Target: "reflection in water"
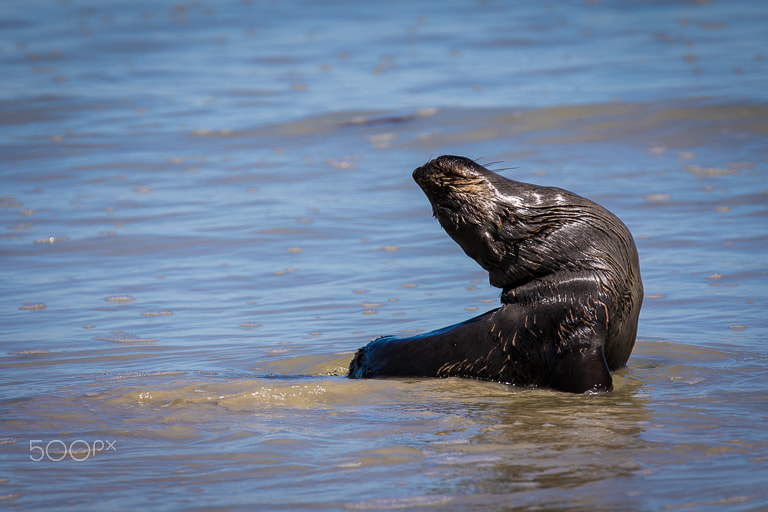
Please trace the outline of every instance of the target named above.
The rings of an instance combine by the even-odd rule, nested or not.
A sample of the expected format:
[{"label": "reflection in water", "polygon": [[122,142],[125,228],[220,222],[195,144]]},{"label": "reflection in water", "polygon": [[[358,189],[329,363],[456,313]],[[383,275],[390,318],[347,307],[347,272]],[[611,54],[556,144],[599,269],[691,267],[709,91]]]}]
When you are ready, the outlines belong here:
[{"label": "reflection in water", "polygon": [[507,495],[512,503],[525,504],[530,500],[541,505],[555,506],[566,503],[595,506],[594,499],[586,489],[593,487],[602,496],[601,507],[607,507],[612,503],[626,503],[632,496],[631,489],[620,487],[609,492],[601,488],[605,482],[629,478],[642,468],[642,453],[650,445],[640,437],[650,420],[650,413],[644,406],[644,399],[637,394],[639,386],[630,384],[625,381],[611,394],[570,397],[546,391],[518,391],[512,395],[500,393],[493,402],[486,402],[476,396],[466,396],[467,408],[461,411],[478,423],[477,432],[464,443],[443,445],[439,440],[435,444],[439,455],[437,463],[446,467],[441,469],[441,480],[464,492]]}]

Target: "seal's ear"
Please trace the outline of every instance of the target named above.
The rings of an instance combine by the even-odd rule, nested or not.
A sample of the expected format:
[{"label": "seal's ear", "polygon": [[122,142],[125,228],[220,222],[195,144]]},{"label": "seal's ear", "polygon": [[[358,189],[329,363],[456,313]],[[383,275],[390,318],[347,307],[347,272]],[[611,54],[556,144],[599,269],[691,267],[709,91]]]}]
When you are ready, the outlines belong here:
[{"label": "seal's ear", "polygon": [[572,351],[559,357],[553,368],[551,386],[558,390],[576,393],[583,393],[589,391],[612,391],[612,378],[604,354],[602,345],[589,347],[584,347]]}]

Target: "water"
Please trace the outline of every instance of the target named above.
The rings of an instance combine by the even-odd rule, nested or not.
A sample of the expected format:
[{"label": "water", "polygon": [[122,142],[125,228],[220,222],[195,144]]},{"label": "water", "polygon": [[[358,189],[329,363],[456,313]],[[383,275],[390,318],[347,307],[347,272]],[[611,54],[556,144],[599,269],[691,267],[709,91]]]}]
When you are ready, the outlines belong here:
[{"label": "water", "polygon": [[[0,499],[5,509],[290,510],[528,510],[756,510],[768,507],[767,371],[768,127],[768,10],[761,2],[617,3],[389,2],[386,6],[351,2],[102,3],[5,1],[0,8],[0,128]],[[354,350],[379,335],[422,332],[473,316],[499,303],[485,273],[441,231],[409,172],[444,152],[478,158],[516,179],[568,189],[604,204],[625,221],[637,239],[646,293],[636,349],[610,394],[577,396],[457,379],[349,381],[343,377]]]}]

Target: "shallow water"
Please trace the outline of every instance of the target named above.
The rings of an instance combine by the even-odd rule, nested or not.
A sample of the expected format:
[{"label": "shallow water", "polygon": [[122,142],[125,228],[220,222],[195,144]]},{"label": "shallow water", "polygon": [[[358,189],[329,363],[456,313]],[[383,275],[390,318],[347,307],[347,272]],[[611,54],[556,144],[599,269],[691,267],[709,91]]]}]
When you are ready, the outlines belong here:
[{"label": "shallow water", "polygon": [[[197,2],[161,5],[132,1],[95,5],[73,2],[3,2],[0,14],[0,212],[0,500],[7,509],[187,509],[472,510],[757,510],[768,506],[768,439],[764,427],[768,410],[768,256],[768,114],[767,9],[759,2],[641,4],[598,3],[545,5],[484,2],[397,3],[386,9],[354,3]],[[614,393],[578,396],[458,379],[348,381],[343,377],[354,350],[379,335],[418,333],[471,317],[499,304],[485,273],[442,232],[410,174],[413,168],[444,152],[478,158],[513,179],[566,188],[602,203],[625,221],[637,240],[646,294],[636,347],[627,367],[615,373]]]}]

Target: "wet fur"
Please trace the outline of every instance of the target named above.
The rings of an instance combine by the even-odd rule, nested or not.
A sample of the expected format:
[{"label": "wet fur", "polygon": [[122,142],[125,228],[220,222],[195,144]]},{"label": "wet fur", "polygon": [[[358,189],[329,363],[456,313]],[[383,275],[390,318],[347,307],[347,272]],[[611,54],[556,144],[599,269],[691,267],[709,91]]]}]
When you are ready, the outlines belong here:
[{"label": "wet fur", "polygon": [[612,389],[611,372],[625,365],[634,345],[643,293],[636,247],[629,231],[619,219],[596,203],[564,190],[511,181],[463,157],[442,156],[416,169],[412,175],[431,202],[435,218],[464,251],[488,271],[491,285],[501,288],[501,307],[461,323],[414,337],[380,337],[358,351],[350,365],[350,378],[393,377],[441,377],[456,376],[485,379],[518,385],[546,387],[569,392],[604,391]]}]

